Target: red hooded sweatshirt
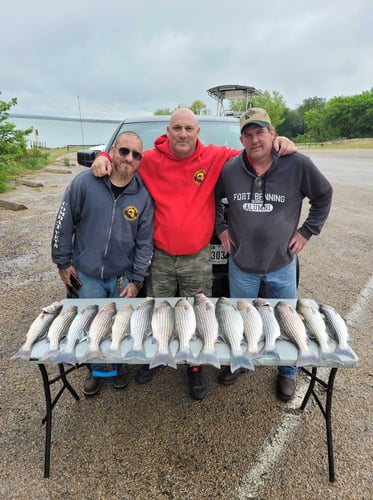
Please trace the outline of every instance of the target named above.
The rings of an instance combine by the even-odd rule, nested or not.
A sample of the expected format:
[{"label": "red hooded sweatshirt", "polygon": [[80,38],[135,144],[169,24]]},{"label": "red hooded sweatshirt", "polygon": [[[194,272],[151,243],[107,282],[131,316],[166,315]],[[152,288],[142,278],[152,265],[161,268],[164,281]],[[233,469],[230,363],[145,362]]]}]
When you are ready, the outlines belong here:
[{"label": "red hooded sweatshirt", "polygon": [[167,135],[163,135],[156,139],[153,150],[145,151],[139,171],[155,203],[154,243],[156,247],[174,256],[194,254],[202,250],[210,242],[215,222],[215,204],[214,189],[225,162],[230,158],[238,154],[240,150],[230,149],[223,146],[203,145],[199,140],[193,154],[186,158],[179,158],[171,152]]}]

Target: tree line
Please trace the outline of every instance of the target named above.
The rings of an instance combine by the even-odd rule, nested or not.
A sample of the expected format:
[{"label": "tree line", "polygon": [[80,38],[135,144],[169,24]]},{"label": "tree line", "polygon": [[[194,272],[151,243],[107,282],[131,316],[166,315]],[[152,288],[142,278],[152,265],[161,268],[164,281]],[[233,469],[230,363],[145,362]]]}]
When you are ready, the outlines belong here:
[{"label": "tree line", "polygon": [[[307,98],[294,110],[287,108],[284,97],[277,91],[263,91],[261,97],[252,97],[251,106],[265,108],[269,114],[278,135],[284,135],[299,143],[325,142],[334,140],[373,137],[373,88],[356,95],[335,97],[328,100],[318,97]],[[245,100],[230,101],[230,112],[239,114],[245,110],[246,104]],[[207,105],[198,100],[193,102],[189,108],[197,114],[207,114]],[[171,114],[176,109],[164,108],[157,109],[153,114]]]}]

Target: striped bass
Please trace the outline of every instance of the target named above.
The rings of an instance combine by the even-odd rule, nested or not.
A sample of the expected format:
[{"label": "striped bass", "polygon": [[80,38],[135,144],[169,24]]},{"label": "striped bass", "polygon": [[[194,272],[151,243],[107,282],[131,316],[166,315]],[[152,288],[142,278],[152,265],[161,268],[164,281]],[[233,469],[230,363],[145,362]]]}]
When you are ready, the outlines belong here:
[{"label": "striped bass", "polygon": [[124,304],[119,310],[115,316],[112,328],[111,340],[111,344],[109,348],[105,353],[105,358],[113,358],[118,360],[122,360],[120,344],[124,337],[130,334],[130,319],[134,310],[132,304]]},{"label": "striped bass", "polygon": [[355,354],[352,349],[347,342],[352,339],[351,338],[348,332],[347,326],[344,320],[340,315],[332,306],[326,305],[320,305],[319,308],[320,312],[324,317],[326,323],[330,330],[332,337],[336,340],[338,344],[334,352],[339,356],[345,356],[349,358],[355,359]]},{"label": "striped bass", "polygon": [[158,349],[149,366],[151,369],[162,365],[167,366],[171,366],[172,368],[176,368],[176,364],[169,350],[169,343],[175,327],[174,314],[174,310],[167,300],[164,300],[154,307],[151,323],[153,336],[158,342]]},{"label": "striped bass", "polygon": [[296,311],[302,316],[307,331],[310,338],[316,340],[320,347],[320,354],[319,359],[320,363],[329,361],[338,363],[340,359],[333,351],[328,341],[329,337],[326,330],[326,326],[323,318],[319,310],[312,306],[312,304],[306,299],[297,299]]},{"label": "striped bass", "polygon": [[224,338],[230,345],[231,356],[230,367],[232,373],[241,368],[250,370],[254,370],[254,366],[248,355],[242,351],[241,343],[244,338],[244,322],[242,316],[235,308],[229,299],[222,296],[217,302],[215,308],[219,326]]},{"label": "striped bass", "polygon": [[90,305],[79,311],[73,320],[68,331],[65,345],[63,347],[60,343],[60,350],[58,355],[53,362],[56,364],[61,363],[76,364],[77,362],[75,355],[75,347],[79,339],[84,335],[88,333],[89,327],[98,311],[98,305],[94,304],[95,305]]},{"label": "striped bass", "polygon": [[196,363],[201,364],[209,364],[219,369],[221,365],[217,357],[215,350],[215,344],[218,339],[218,333],[219,327],[215,312],[215,306],[203,293],[199,293],[194,296],[194,305],[193,305],[196,318],[196,322],[197,330],[203,341],[203,346],[197,358]]},{"label": "striped bass", "polygon": [[257,309],[261,316],[263,324],[264,347],[257,357],[257,359],[267,359],[267,358],[279,360],[280,358],[278,352],[277,353],[275,344],[277,340],[281,335],[280,327],[275,317],[273,308],[267,300],[260,298],[253,300],[253,304]]},{"label": "striped bass", "polygon": [[155,302],[155,298],[146,298],[146,300],[139,305],[133,312],[130,319],[130,334],[133,340],[132,348],[123,356],[123,359],[127,361],[132,360],[136,360],[140,362],[146,362],[146,358],[143,343],[146,336],[152,333],[151,320]]},{"label": "striped bass", "polygon": [[20,359],[29,360],[31,355],[32,347],[34,343],[44,337],[47,333],[48,329],[53,321],[62,309],[63,305],[59,302],[55,302],[43,308],[37,317],[32,323],[27,332],[24,343],[21,347],[10,359]]},{"label": "striped bass", "polygon": [[100,344],[108,335],[110,333],[116,311],[116,306],[115,302],[110,302],[101,307],[90,325],[88,335],[88,350],[81,360],[81,364],[93,359],[106,359],[101,349]]},{"label": "striped bass", "polygon": [[264,339],[263,328],[263,323],[262,318],[258,310],[250,303],[244,299],[238,299],[236,304],[237,308],[243,319],[244,327],[244,335],[246,339],[247,343],[247,352],[249,356],[255,358],[259,351],[259,343]]},{"label": "striped bass", "polygon": [[49,343],[49,348],[47,352],[41,357],[41,360],[45,360],[49,359],[54,361],[59,352],[58,348],[60,340],[67,334],[70,326],[73,320],[77,313],[77,306],[73,305],[61,311],[59,315],[55,319],[52,323],[49,329],[47,336]]},{"label": "striped bass", "polygon": [[196,317],[192,304],[186,299],[181,297],[177,302],[174,308],[175,322],[175,330],[179,343],[179,348],[175,358],[175,362],[193,363],[195,360],[190,347],[190,341],[195,333],[196,329]]},{"label": "striped bass", "polygon": [[310,348],[305,326],[301,317],[291,304],[279,300],[275,307],[275,314],[280,326],[281,331],[285,334],[286,338],[292,341],[298,348],[298,358],[296,364],[297,367],[308,366],[318,366],[318,356],[315,355]]}]

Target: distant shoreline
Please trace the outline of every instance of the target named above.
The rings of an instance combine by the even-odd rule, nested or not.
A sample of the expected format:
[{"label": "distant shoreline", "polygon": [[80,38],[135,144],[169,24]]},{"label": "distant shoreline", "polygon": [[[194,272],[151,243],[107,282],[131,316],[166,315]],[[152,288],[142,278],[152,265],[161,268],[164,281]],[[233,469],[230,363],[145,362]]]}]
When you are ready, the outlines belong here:
[{"label": "distant shoreline", "polygon": [[104,119],[84,118],[62,117],[46,115],[24,114],[19,114],[13,113],[8,115],[11,118],[27,118],[49,120],[69,121],[74,122],[106,123],[118,124],[122,119],[113,120],[115,119]]}]

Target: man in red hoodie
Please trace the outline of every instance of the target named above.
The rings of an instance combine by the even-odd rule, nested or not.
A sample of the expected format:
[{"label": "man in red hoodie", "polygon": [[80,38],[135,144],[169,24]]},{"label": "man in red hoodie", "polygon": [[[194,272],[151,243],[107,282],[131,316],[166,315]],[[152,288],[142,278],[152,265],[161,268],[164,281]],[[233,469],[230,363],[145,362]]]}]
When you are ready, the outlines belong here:
[{"label": "man in red hoodie", "polygon": [[[173,297],[178,292],[179,296],[192,296],[199,292],[211,297],[212,291],[212,269],[209,244],[213,233],[215,220],[215,202],[214,189],[225,162],[230,158],[238,154],[241,150],[231,149],[224,146],[204,145],[199,140],[200,129],[196,115],[188,108],[180,108],[174,112],[167,127],[167,133],[156,139],[153,150],[148,150],[144,152],[139,172],[154,201],[155,206],[154,237],[154,252],[150,272],[150,279],[147,285],[147,294],[156,297]],[[188,366],[187,373],[191,398],[198,400],[203,399],[207,392],[201,366]],[[100,153],[91,167],[95,176],[101,176],[111,172],[111,157],[106,153]],[[135,380],[139,383],[149,383],[153,378],[160,367],[150,369],[145,365],[136,372]],[[286,138],[277,138],[273,144],[280,154],[288,154],[296,151],[294,144]]]}]

